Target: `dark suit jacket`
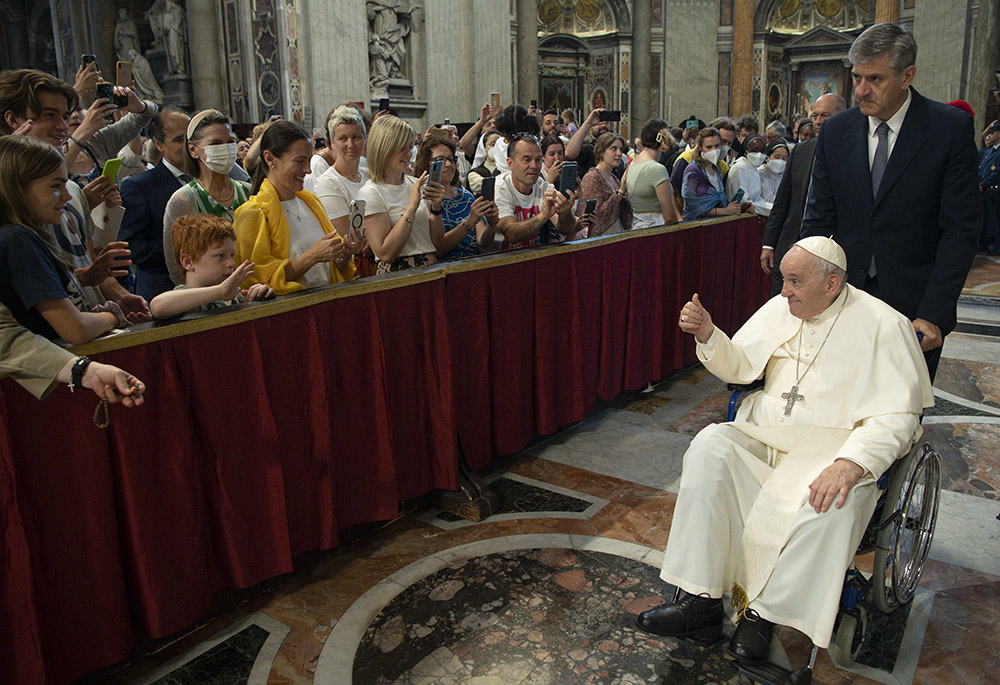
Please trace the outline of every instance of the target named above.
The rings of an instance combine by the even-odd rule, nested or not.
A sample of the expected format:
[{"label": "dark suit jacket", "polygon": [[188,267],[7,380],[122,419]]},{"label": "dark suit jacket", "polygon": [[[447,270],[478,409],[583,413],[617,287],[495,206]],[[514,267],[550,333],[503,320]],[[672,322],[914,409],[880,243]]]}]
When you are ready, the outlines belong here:
[{"label": "dark suit jacket", "polygon": [[816,150],[817,138],[812,138],[795,146],[792,152],[778,188],[771,212],[768,218],[762,244],[775,248],[775,267],[779,265],[781,259],[795,241],[799,239],[812,166]]},{"label": "dark suit jacket", "polygon": [[167,202],[181,184],[161,161],[154,168],[125,179],[121,187],[122,204],[126,210],[119,233],[119,239],[128,242],[132,260],[136,267],[136,292],[148,300],[165,291],[174,288],[165,264],[163,250],[163,217]]},{"label": "dark suit jacket", "polygon": [[873,197],[868,151],[868,118],[855,106],[825,121],[817,144],[812,183],[801,236],[831,235],[847,253],[849,283],[864,288],[872,255],[876,263],[880,298],[911,319],[922,318],[940,327],[946,335],[956,324],[956,304],[974,257],[982,222],[977,179],[977,164],[972,117],[960,110],[923,97],[911,88],[912,100],[884,172],[877,198]]}]

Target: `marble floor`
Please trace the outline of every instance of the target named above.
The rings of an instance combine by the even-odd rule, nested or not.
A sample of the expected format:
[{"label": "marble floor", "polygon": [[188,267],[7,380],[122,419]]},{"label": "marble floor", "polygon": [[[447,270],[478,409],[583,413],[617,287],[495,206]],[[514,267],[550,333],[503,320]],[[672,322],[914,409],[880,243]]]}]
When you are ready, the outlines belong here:
[{"label": "marble floor", "polygon": [[[251,590],[230,594],[212,615],[180,639],[152,644],[125,663],[86,678],[83,682],[190,684],[200,683],[395,683],[507,685],[518,683],[744,683],[721,643],[704,647],[647,635],[634,628],[634,616],[670,596],[672,588],[658,579],[658,568],[668,536],[685,448],[700,428],[724,415],[728,393],[723,384],[697,366],[634,397],[623,398],[510,458],[499,460],[486,478],[505,503],[501,511],[479,524],[421,506],[335,550],[300,559],[300,570]],[[889,616],[870,610],[870,630],[855,666],[839,669],[826,651],[819,651],[813,683],[1000,683],[1000,275],[1000,261],[980,256],[959,305],[960,327],[948,337],[935,386],[937,405],[924,419],[925,431],[942,456],[942,491],[937,528],[928,563],[912,603]],[[772,646],[772,661],[797,668],[808,659],[810,642],[795,630],[780,628]],[[859,569],[871,569],[871,557],[860,557]]]}]

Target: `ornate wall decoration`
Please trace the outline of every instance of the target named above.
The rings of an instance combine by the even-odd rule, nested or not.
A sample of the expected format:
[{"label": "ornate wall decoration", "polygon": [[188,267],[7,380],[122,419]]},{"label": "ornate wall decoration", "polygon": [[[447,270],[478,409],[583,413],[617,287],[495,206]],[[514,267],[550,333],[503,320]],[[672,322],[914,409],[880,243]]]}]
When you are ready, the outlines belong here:
[{"label": "ornate wall decoration", "polygon": [[256,73],[258,103],[257,112],[250,115],[261,121],[267,120],[269,110],[285,111],[280,78],[281,68],[278,50],[278,31],[275,0],[254,0],[251,26],[254,50],[254,65]]},{"label": "ornate wall decoration", "polygon": [[55,49],[58,57],[62,77],[71,82],[75,79],[78,58],[73,34],[71,5],[70,0],[54,0],[52,4],[53,14],[53,23],[56,39]]},{"label": "ornate wall decoration", "polygon": [[762,76],[763,54],[763,47],[755,45],[754,50],[753,80],[752,101],[752,112],[760,116],[766,115],[762,110],[763,74]]},{"label": "ornate wall decoration", "polygon": [[614,13],[606,0],[540,0],[538,7],[539,34],[544,35],[556,33],[563,33],[581,36],[614,33],[617,29]]},{"label": "ornate wall decoration", "polygon": [[870,0],[784,0],[772,9],[767,28],[782,33],[804,33],[817,26],[824,26],[840,31],[860,29],[874,20],[874,2]]},{"label": "ornate wall decoration", "polygon": [[230,114],[235,122],[250,122],[248,97],[244,86],[244,66],[241,48],[238,0],[224,0],[223,13],[223,34],[228,76]]},{"label": "ornate wall decoration", "polygon": [[298,46],[298,20],[296,8],[296,0],[284,0],[285,8],[285,35],[287,46],[288,63],[287,68],[287,78],[289,86],[290,114],[293,121],[302,123],[304,114],[303,107],[303,99],[301,91],[301,79]]}]

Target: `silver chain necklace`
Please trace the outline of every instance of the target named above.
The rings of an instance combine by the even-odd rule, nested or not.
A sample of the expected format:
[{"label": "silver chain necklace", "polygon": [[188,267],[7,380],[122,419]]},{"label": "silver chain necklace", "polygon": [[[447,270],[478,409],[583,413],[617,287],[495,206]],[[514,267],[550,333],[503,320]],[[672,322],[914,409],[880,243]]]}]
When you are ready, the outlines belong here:
[{"label": "silver chain necklace", "polygon": [[849,296],[849,292],[845,292],[845,296],[842,305],[815,355],[800,376],[799,370],[801,355],[802,337],[803,339],[802,331],[805,321],[800,324],[798,350],[796,358],[796,380],[788,392],[780,394],[780,398],[786,401],[784,412],[784,416],[790,416],[795,403],[797,401],[806,399],[803,395],[798,394],[799,385],[804,377],[818,357],[830,336],[845,307]]}]

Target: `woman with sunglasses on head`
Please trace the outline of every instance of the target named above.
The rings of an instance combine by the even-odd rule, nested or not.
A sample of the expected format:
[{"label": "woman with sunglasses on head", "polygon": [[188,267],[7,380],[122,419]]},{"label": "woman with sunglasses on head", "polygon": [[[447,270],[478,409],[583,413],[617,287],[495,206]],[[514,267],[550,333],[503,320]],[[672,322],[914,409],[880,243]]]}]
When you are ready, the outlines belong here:
[{"label": "woman with sunglasses on head", "polygon": [[352,259],[354,247],[344,241],[331,224],[322,205],[315,195],[303,189],[304,178],[309,173],[313,147],[311,137],[302,127],[290,121],[278,120],[268,126],[259,139],[260,158],[254,169],[252,195],[236,212],[233,225],[237,238],[237,264],[247,259],[255,264],[255,272],[243,284],[265,283],[280,295],[354,279],[356,272]]},{"label": "woman with sunglasses on head", "polygon": [[421,175],[429,171],[432,163],[442,162],[440,183],[444,188],[444,197],[442,201],[444,235],[442,248],[437,253],[438,258],[443,261],[479,255],[484,246],[488,248],[493,245],[498,217],[498,210],[494,203],[483,198],[475,198],[473,194],[460,186],[455,159],[457,149],[451,140],[434,134],[422,142],[414,166],[414,174]]},{"label": "woman with sunglasses on head", "polygon": [[207,214],[225,219],[232,224],[236,210],[248,200],[251,194],[251,184],[229,178],[229,174],[237,159],[237,139],[231,128],[229,119],[221,111],[210,109],[195,114],[191,119],[186,131],[186,148],[187,154],[185,171],[193,177],[191,181],[174,192],[166,206],[163,223],[163,240],[164,256],[170,276],[175,285],[184,284],[185,277],[174,256],[172,240],[172,226],[179,217],[191,214]]},{"label": "woman with sunglasses on head", "polygon": [[95,306],[86,305],[81,286],[70,265],[59,260],[42,239],[47,226],[60,224],[70,195],[66,188],[68,175],[63,156],[57,148],[31,137],[11,135],[0,138],[0,272],[0,299],[21,325],[33,332],[51,339],[60,338],[74,345],[83,344],[117,327],[126,328],[129,323],[119,305],[111,301]]},{"label": "woman with sunglasses on head", "polygon": [[444,249],[443,203],[445,188],[439,183],[428,182],[428,175],[425,171],[418,179],[410,175],[409,168],[413,145],[416,135],[411,126],[395,116],[383,115],[373,122],[367,145],[369,178],[361,190],[358,198],[365,201],[365,236],[377,260],[376,273],[381,274],[437,263],[436,253]]}]

